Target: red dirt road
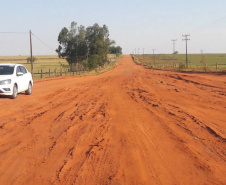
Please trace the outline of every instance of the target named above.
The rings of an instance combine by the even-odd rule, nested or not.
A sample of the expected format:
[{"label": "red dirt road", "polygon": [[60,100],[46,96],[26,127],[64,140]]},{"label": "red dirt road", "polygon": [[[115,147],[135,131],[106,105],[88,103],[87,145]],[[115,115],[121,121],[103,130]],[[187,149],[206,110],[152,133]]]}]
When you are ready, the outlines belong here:
[{"label": "red dirt road", "polygon": [[129,185],[136,184],[184,184],[211,184],[226,184],[226,76],[222,76],[202,74],[188,74],[151,70],[134,64],[130,56],[124,56],[123,60],[112,70],[98,76],[68,77],[39,80],[35,81],[32,96],[20,94],[15,101],[7,98],[0,98],[0,185],[17,184],[52,184],[56,185],[65,184],[105,184]]}]

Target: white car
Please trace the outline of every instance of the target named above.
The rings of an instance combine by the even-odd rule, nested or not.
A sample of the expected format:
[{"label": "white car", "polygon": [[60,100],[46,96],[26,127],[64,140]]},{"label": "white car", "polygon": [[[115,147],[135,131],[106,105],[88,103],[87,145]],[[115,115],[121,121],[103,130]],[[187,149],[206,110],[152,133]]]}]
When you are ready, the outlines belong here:
[{"label": "white car", "polygon": [[13,99],[15,99],[16,98],[18,93],[25,91],[25,94],[29,95],[33,92],[32,91],[33,82],[31,73],[22,65],[20,64],[0,64],[0,95],[8,95]]}]

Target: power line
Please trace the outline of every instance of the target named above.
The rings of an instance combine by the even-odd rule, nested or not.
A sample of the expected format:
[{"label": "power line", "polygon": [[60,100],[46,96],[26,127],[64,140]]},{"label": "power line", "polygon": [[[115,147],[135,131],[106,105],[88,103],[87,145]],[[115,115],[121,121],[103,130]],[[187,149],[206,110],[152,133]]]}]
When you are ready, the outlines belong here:
[{"label": "power line", "polygon": [[32,33],[33,36],[37,39],[43,44],[51,50],[55,51],[56,50],[50,47],[44,42],[42,40]]},{"label": "power line", "polygon": [[26,34],[30,32],[1,32],[0,33],[5,34],[16,34],[14,33],[19,34],[25,34],[26,33]]},{"label": "power line", "polygon": [[217,24],[226,22],[226,16],[223,17],[218,19],[208,23],[209,24],[206,24],[195,29],[190,32],[192,32],[201,31],[208,28],[209,27],[211,27],[217,25]]},{"label": "power line", "polygon": [[[50,47],[38,37],[32,33],[31,34],[43,44],[51,50],[55,51],[56,50]],[[26,34],[31,32],[0,32],[2,34]]]}]

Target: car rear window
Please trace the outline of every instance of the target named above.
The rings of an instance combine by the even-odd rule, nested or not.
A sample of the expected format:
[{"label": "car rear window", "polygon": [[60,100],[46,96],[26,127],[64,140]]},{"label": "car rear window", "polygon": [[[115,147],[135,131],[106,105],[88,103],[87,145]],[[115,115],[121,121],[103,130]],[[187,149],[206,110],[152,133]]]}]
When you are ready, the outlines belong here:
[{"label": "car rear window", "polygon": [[14,71],[14,67],[16,66],[12,66],[0,65],[0,75],[12,75]]}]

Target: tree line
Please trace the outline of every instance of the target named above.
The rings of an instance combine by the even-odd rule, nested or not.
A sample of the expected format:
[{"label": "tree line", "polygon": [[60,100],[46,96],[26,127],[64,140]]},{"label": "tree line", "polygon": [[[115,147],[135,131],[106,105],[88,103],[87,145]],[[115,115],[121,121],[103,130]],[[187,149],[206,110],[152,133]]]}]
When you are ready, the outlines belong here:
[{"label": "tree line", "polygon": [[78,25],[76,22],[72,22],[69,29],[65,27],[60,31],[58,38],[59,45],[56,51],[59,57],[66,59],[70,67],[70,71],[75,71],[76,64],[82,65],[83,68],[91,70],[103,65],[108,62],[107,55],[109,53],[117,54],[118,53],[122,53],[122,49],[120,46],[114,47],[115,41],[109,38],[109,31],[106,25],[100,26],[96,23],[92,26],[86,28],[82,25]]}]

